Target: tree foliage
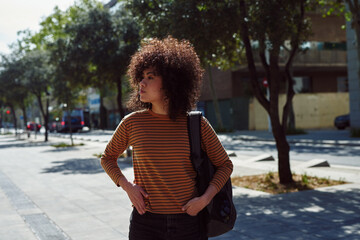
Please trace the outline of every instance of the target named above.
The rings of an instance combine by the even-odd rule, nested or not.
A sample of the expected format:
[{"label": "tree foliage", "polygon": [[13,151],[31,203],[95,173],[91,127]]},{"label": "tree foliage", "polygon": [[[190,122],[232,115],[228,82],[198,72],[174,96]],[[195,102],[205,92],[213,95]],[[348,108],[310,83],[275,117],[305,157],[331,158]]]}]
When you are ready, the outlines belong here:
[{"label": "tree foliage", "polygon": [[[116,84],[118,92],[118,107],[121,117],[124,117],[124,111],[122,101],[122,77],[125,73],[130,60],[130,56],[137,50],[140,41],[138,31],[138,27],[129,14],[128,14],[121,8],[112,15],[108,9],[98,8],[93,8],[79,17],[77,22],[67,26],[66,31],[72,36],[69,40],[68,56],[68,60],[73,63],[73,67],[80,66],[80,71],[72,71],[72,74],[78,73],[77,81],[80,81],[82,85],[96,87],[102,91],[107,84]],[[81,66],[85,66],[85,69]]]},{"label": "tree foliage", "polygon": [[179,1],[165,1],[137,0],[135,1],[128,1],[128,6],[136,17],[142,28],[141,33],[143,37],[154,37],[163,38],[169,35],[179,39],[187,39],[192,43],[204,67],[208,72],[210,89],[213,99],[218,126],[222,130],[223,126],[215,88],[213,82],[211,72],[211,65],[223,69],[229,69],[239,62],[241,55],[241,49],[236,27],[233,23],[237,15],[237,9],[238,3],[235,1],[198,1],[197,0],[187,1],[183,0]]},{"label": "tree foliage", "polygon": [[2,102],[10,107],[12,112],[15,129],[17,128],[17,119],[15,113],[15,108],[20,108],[23,110],[25,123],[26,125],[26,115],[24,110],[26,101],[29,96],[29,94],[25,86],[21,82],[22,67],[18,63],[18,59],[13,54],[8,56],[2,56],[0,64],[2,70],[0,73],[0,98]]}]

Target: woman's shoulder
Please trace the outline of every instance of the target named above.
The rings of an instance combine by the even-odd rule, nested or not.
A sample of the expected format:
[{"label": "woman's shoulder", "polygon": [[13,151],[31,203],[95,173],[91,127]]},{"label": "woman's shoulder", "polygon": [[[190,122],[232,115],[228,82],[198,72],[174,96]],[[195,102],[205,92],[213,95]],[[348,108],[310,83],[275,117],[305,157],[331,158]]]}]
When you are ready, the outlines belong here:
[{"label": "woman's shoulder", "polygon": [[132,121],[137,119],[142,118],[150,113],[148,113],[149,110],[147,109],[143,109],[145,110],[140,110],[132,112],[126,115],[122,120],[122,121],[129,122],[127,121]]}]

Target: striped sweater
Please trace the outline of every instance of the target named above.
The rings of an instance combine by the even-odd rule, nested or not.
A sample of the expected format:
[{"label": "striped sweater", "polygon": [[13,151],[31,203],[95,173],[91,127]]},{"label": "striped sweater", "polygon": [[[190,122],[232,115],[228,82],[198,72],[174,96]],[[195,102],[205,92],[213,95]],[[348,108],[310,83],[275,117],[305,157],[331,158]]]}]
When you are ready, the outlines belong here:
[{"label": "striped sweater", "polygon": [[[187,116],[181,117],[174,121],[170,119],[167,115],[160,115],[155,113],[150,110],[144,110],[129,114],[123,119],[115,131],[104,152],[101,158],[101,165],[117,186],[119,179],[123,175],[117,164],[117,160],[120,154],[124,152],[130,144],[133,148],[133,155],[134,183],[142,187],[148,193],[149,198],[145,200],[146,206],[146,210],[154,213],[165,214],[169,214],[184,213],[181,209],[189,200],[196,196],[195,178],[196,174],[191,162],[189,139],[187,128]],[[214,165],[218,167],[213,179],[210,183],[219,191],[230,176],[232,171],[233,165],[211,126],[204,117],[201,122],[201,129],[202,147],[207,154]]]}]

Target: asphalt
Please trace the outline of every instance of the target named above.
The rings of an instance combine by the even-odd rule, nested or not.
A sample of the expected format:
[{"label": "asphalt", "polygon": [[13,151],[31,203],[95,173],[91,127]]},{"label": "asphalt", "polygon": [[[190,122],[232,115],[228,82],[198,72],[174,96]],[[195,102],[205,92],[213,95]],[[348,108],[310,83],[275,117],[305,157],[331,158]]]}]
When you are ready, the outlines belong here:
[{"label": "asphalt", "polygon": [[[21,239],[82,239],[86,240],[99,239],[127,239],[129,220],[131,205],[125,193],[115,186],[102,170],[98,158],[91,155],[102,152],[106,143],[102,141],[86,141],[75,135],[76,143],[84,141],[85,145],[66,150],[55,149],[49,145],[65,140],[51,135],[49,143],[42,143],[43,137],[38,136],[36,140],[32,137],[15,140],[13,136],[0,136],[0,240]],[[308,174],[307,175],[347,181],[347,184],[294,193],[273,195],[234,186],[234,201],[238,214],[234,229],[226,234],[212,239],[302,239],[306,240],[319,239],[360,239],[360,167],[336,165],[312,167],[309,161],[291,161],[292,172]],[[232,156],[234,167],[233,176],[252,175],[277,171],[277,160],[269,161],[257,161],[253,157],[242,155]],[[346,132],[340,132],[335,136],[324,130],[311,131],[305,136],[292,136],[287,139],[294,142],[323,143],[333,145],[360,146],[360,139],[350,138]],[[272,135],[266,131],[243,131],[230,134],[232,137],[250,141],[273,141]],[[118,163],[130,180],[133,176],[131,162],[127,160]],[[268,157],[260,153],[257,160]],[[98,132],[98,134],[109,134],[109,132]]]}]

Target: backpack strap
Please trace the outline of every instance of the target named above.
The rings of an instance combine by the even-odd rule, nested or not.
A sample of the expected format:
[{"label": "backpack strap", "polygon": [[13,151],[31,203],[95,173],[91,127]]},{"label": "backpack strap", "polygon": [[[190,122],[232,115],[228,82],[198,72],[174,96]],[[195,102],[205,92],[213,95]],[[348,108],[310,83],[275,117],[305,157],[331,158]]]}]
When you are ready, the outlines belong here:
[{"label": "backpack strap", "polygon": [[203,159],[201,157],[201,133],[200,135],[201,123],[202,113],[199,111],[192,111],[188,113],[188,130],[190,145],[190,150],[191,154],[190,155],[193,166],[196,172],[198,172],[198,171]]}]

